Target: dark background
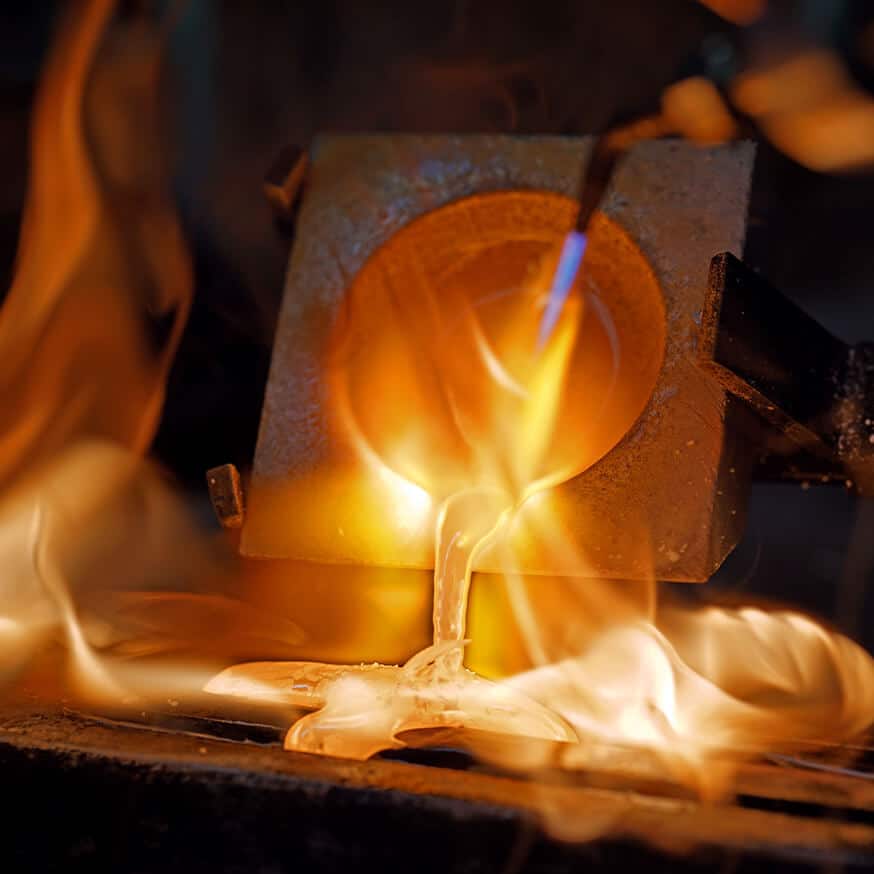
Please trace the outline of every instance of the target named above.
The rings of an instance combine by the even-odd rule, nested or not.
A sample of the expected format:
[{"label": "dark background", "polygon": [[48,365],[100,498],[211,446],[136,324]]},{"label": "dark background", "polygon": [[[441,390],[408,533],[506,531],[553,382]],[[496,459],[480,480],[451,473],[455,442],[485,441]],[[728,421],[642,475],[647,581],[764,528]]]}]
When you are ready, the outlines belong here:
[{"label": "dark background", "polygon": [[[679,76],[707,33],[733,30],[691,0],[475,0],[433,3],[345,0],[223,0],[189,0],[169,42],[166,108],[171,127],[178,199],[196,263],[196,294],[192,315],[172,375],[156,453],[183,485],[203,496],[203,471],[228,460],[245,469],[251,461],[290,239],[274,226],[261,192],[261,178],[279,148],[289,141],[305,145],[317,131],[599,132],[616,119],[655,108],[662,88]],[[761,145],[756,176],[746,260],[846,341],[874,339],[874,174],[819,177]],[[747,537],[705,592],[735,591],[788,601],[825,615],[873,648],[874,513],[840,487],[759,484],[754,491]],[[0,22],[0,288],[9,285],[27,176],[27,126],[36,78],[51,35],[58,3],[33,0],[1,7]],[[874,11],[866,0],[800,3],[811,34],[838,47],[864,84],[874,77]]]}]

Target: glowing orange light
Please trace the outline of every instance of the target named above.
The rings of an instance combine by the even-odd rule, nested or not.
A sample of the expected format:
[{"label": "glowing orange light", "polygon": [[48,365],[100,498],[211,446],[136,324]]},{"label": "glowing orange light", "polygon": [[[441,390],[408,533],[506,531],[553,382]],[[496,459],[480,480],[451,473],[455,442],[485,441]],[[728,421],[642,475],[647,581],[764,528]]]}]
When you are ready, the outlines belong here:
[{"label": "glowing orange light", "polygon": [[[254,663],[230,668],[210,681],[208,691],[297,703],[316,711],[294,724],[285,739],[288,748],[359,758],[401,743],[402,731],[452,725],[486,758],[512,769],[532,770],[559,761],[567,768],[591,766],[599,748],[616,744],[648,751],[664,774],[712,798],[729,786],[729,762],[812,738],[849,738],[874,720],[874,662],[859,646],[797,614],[749,609],[657,610],[655,583],[587,579],[587,557],[575,553],[555,511],[552,488],[595,461],[611,444],[588,445],[590,419],[628,384],[617,376],[622,356],[610,308],[582,282],[576,287],[546,348],[538,349],[537,332],[556,251],[534,253],[519,285],[501,289],[483,261],[476,273],[485,285],[455,281],[405,297],[399,289],[382,310],[374,289],[365,301],[353,294],[330,362],[340,425],[354,436],[353,446],[371,468],[391,471],[399,508],[408,489],[428,492],[435,526],[433,644],[400,667]],[[500,556],[506,593],[502,617],[484,607],[474,628],[488,635],[493,675],[499,673],[501,647],[509,645],[509,622],[527,654],[526,669],[493,684],[462,668],[468,591],[473,567],[484,548]],[[527,578],[518,571],[525,538],[535,535],[555,551],[574,578]],[[636,553],[623,559],[645,569],[653,554],[646,530],[640,529]],[[561,743],[560,750],[534,745],[521,756],[519,736]],[[595,335],[602,339],[581,358],[581,345]],[[503,265],[495,261],[495,275],[507,280]],[[394,525],[388,515],[370,525]]]},{"label": "glowing orange light", "polygon": [[[810,739],[848,739],[874,718],[874,662],[859,646],[794,611],[656,609],[654,580],[637,583],[586,578],[587,558],[571,549],[554,512],[551,488],[601,458],[624,435],[643,405],[658,364],[657,342],[641,367],[646,373],[620,379],[619,318],[586,282],[578,283],[546,348],[536,343],[543,298],[557,255],[543,239],[509,241],[498,235],[492,251],[464,253],[438,286],[428,280],[411,295],[393,285],[391,252],[381,262],[383,297],[354,296],[330,363],[337,426],[349,431],[354,458],[346,459],[361,491],[382,489],[388,516],[363,519],[346,529],[330,518],[296,519],[293,504],[277,505],[277,524],[311,526],[312,537],[382,539],[387,551],[431,525],[435,533],[434,642],[398,666],[325,664],[311,661],[243,663],[219,673],[205,684],[208,692],[313,709],[289,728],[287,747],[360,758],[401,743],[401,732],[444,725],[466,729],[471,746],[508,768],[535,769],[548,761],[536,744],[520,755],[519,738],[556,742],[565,767],[589,767],[597,744],[622,744],[648,751],[672,777],[712,795],[724,788],[725,762]],[[324,651],[351,657],[375,638],[388,639],[397,653],[410,644],[408,629],[390,627],[399,603],[424,614],[418,595],[388,570],[373,595],[381,627],[363,627],[342,594],[315,587],[307,605],[294,605],[301,622],[264,615],[216,592],[140,592],[153,577],[172,572],[213,581],[214,564],[193,554],[203,547],[171,496],[139,458],[153,435],[169,365],[187,308],[190,272],[169,202],[150,189],[148,214],[120,240],[113,184],[138,192],[137,174],[120,159],[98,165],[87,144],[112,153],[105,130],[86,137],[83,106],[96,52],[114,5],[106,0],[79,5],[47,68],[36,112],[32,185],[15,284],[0,316],[0,354],[5,404],[0,414],[0,610],[0,655],[5,675],[54,636],[62,637],[91,693],[121,701],[134,689],[191,690],[204,685],[195,668],[157,670],[135,658],[176,647],[207,655],[218,622],[229,632],[222,653],[299,650],[327,626]],[[477,558],[488,547],[502,556],[509,614],[514,616],[528,663],[499,683],[463,668],[467,595]],[[538,530],[576,579],[526,579],[519,571],[520,530]],[[566,208],[545,194],[513,192],[499,198],[501,208]],[[155,349],[147,328],[154,312],[171,317],[167,341]],[[286,565],[265,575],[262,587],[276,589],[282,574],[306,572]],[[483,202],[451,206],[451,220],[471,219]],[[651,547],[643,530],[634,560],[646,564]],[[124,671],[98,649],[130,657]],[[508,637],[489,615],[496,648]],[[749,98],[767,103],[769,94],[756,86]],[[154,618],[163,610],[176,617],[168,627]],[[140,256],[133,270],[127,256],[132,244]],[[501,216],[492,200],[481,215]],[[118,591],[122,574],[132,591]]]}]

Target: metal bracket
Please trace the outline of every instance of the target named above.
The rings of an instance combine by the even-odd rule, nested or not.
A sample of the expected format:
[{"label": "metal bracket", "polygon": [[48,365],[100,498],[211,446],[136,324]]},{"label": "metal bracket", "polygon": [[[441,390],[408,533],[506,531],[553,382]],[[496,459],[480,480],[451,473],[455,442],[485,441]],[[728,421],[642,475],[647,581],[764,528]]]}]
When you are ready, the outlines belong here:
[{"label": "metal bracket", "polygon": [[772,434],[766,437],[763,470],[786,478],[848,481],[860,494],[874,494],[874,344],[848,345],[831,334],[804,311],[730,253],[723,253],[712,259],[708,294],[703,314],[699,364],[727,390],[747,403],[772,427]]},{"label": "metal bracket", "polygon": [[218,520],[223,527],[229,529],[237,529],[242,526],[245,516],[244,495],[240,475],[234,464],[226,464],[209,469],[206,474],[208,488],[210,499]]}]

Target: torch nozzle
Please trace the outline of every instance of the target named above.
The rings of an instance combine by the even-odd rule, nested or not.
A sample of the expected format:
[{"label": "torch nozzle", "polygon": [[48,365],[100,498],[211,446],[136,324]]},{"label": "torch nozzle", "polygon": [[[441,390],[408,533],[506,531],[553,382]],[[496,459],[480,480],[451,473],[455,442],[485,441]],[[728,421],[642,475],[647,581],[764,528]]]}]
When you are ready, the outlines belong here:
[{"label": "torch nozzle", "polygon": [[565,238],[538,332],[538,348],[543,349],[554,329],[580,270],[587,245],[587,231],[592,218],[599,207],[621,159],[631,147],[642,140],[660,137],[670,133],[670,125],[662,115],[644,117],[627,125],[615,128],[599,137],[596,141],[582,175],[578,198],[578,210],[575,225]]}]

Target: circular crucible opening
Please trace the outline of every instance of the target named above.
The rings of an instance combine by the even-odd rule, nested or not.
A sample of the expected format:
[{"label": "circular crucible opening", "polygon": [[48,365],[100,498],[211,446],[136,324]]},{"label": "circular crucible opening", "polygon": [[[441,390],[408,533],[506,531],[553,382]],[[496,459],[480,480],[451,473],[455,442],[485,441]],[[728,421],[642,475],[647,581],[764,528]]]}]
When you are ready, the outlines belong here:
[{"label": "circular crucible opening", "polygon": [[622,228],[601,213],[591,224],[584,264],[558,327],[545,346],[537,345],[541,316],[562,241],[574,222],[576,203],[566,196],[542,191],[515,190],[474,195],[429,212],[404,227],[371,255],[351,284],[332,336],[330,361],[332,408],[356,447],[436,497],[503,475],[518,489],[537,483],[557,484],[580,474],[616,445],[640,415],[654,390],[665,348],[664,299],[648,261]]}]

